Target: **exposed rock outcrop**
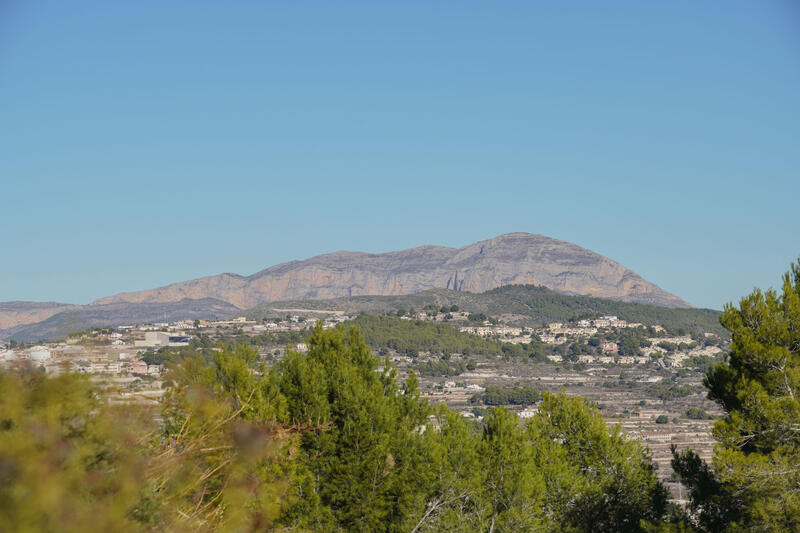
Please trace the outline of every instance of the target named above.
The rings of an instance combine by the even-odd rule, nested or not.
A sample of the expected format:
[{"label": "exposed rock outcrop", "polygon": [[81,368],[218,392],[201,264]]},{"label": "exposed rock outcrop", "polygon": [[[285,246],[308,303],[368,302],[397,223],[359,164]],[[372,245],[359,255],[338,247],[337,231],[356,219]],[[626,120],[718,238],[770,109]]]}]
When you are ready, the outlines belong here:
[{"label": "exposed rock outcrop", "polygon": [[119,294],[98,300],[94,304],[105,304],[125,302],[173,302],[185,299],[215,298],[244,309],[275,300],[321,299],[360,295],[390,295],[409,294],[435,288],[447,288],[462,291],[481,292],[507,284],[531,284],[542,285],[565,294],[593,296],[670,307],[691,307],[688,303],[662,289],[621,265],[605,257],[571,243],[528,233],[511,233],[456,249],[438,246],[424,246],[406,250],[375,254],[356,252],[337,252],[277,265],[246,277],[228,273],[173,284],[156,289]]}]

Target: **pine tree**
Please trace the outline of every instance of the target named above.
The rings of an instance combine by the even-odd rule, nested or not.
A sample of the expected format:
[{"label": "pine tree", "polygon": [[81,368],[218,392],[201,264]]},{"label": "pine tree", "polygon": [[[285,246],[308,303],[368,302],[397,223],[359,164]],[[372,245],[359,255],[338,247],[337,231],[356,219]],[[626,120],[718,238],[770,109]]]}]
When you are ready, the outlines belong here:
[{"label": "pine tree", "polygon": [[697,527],[707,531],[737,530],[780,531],[800,531],[800,386],[800,260],[784,276],[780,293],[772,289],[765,292],[757,289],[740,301],[738,306],[727,304],[719,322],[733,334],[729,360],[709,370],[705,381],[710,398],[718,402],[727,415],[714,425],[714,435],[717,441],[712,469],[702,463],[693,452],[676,453],[672,465],[690,489]]},{"label": "pine tree", "polygon": [[420,459],[422,439],[421,434],[429,408],[417,395],[414,378],[407,380],[403,394],[396,384],[396,372],[386,360],[381,367],[356,328],[324,330],[319,324],[308,341],[308,354],[290,352],[276,369],[292,423],[309,423],[317,428],[303,435],[300,461],[307,470],[306,483],[297,488],[301,491],[297,504],[286,512],[284,520],[293,526],[315,530],[388,531],[409,520],[414,508],[420,508],[422,499],[416,496],[424,485],[426,466]]},{"label": "pine tree", "polygon": [[564,531],[641,531],[641,521],[658,523],[662,520],[666,512],[667,494],[662,484],[658,481],[653,463],[639,442],[627,438],[618,428],[609,430],[596,408],[590,406],[581,398],[545,393],[537,414],[529,421],[527,431],[534,448],[534,461],[545,477],[548,493],[545,513],[553,517]]}]

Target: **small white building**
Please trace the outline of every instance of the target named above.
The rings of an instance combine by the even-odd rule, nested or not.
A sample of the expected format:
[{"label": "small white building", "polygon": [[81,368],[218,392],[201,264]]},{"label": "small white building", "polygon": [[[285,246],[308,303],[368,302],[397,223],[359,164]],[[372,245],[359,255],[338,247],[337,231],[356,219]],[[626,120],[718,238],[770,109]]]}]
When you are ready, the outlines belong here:
[{"label": "small white building", "polygon": [[169,333],[157,331],[146,331],[144,340],[136,340],[133,344],[137,347],[150,347],[165,346],[169,344]]},{"label": "small white building", "polygon": [[14,360],[18,358],[18,354],[12,349],[7,349],[9,350],[0,350],[0,359],[8,361]]},{"label": "small white building", "polygon": [[36,346],[31,348],[28,354],[30,359],[33,361],[46,361],[52,358],[50,350],[43,346]]}]

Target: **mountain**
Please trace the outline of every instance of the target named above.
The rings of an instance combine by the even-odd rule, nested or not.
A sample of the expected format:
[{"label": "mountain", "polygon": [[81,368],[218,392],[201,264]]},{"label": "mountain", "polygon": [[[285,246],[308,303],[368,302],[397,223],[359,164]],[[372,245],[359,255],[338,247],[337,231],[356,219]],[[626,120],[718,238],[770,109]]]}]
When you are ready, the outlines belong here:
[{"label": "mountain", "polygon": [[0,338],[28,340],[58,336],[88,327],[162,321],[166,312],[167,318],[209,318],[228,315],[273,301],[323,299],[364,295],[407,295],[434,289],[443,289],[463,293],[480,293],[508,285],[533,285],[546,287],[561,294],[586,296],[672,308],[691,308],[689,304],[608,258],[571,243],[533,234],[512,233],[458,248],[428,245],[406,250],[375,254],[359,252],[337,252],[277,265],[248,276],[227,273],[173,284],[155,289],[119,294],[99,299],[87,306],[52,303],[11,302],[0,305]]},{"label": "mountain", "polygon": [[269,301],[319,299],[361,295],[394,295],[411,294],[435,288],[441,288],[478,293],[509,284],[528,284],[544,286],[563,294],[590,296],[676,308],[692,306],[612,260],[571,243],[533,234],[511,233],[456,249],[438,246],[423,246],[411,249],[377,254],[358,252],[337,252],[277,265],[247,277],[228,273],[178,283],[150,290],[123,293],[97,300],[94,304],[161,302],[173,302],[188,298],[193,299],[212,298],[227,302],[239,308],[250,308]]}]

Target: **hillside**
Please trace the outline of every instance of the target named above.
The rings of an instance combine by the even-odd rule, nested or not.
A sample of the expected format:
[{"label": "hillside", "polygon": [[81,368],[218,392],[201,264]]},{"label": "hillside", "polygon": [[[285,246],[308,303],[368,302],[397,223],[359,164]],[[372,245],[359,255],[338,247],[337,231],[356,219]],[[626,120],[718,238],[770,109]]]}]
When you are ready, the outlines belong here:
[{"label": "hillside", "polygon": [[40,322],[60,312],[79,307],[75,305],[55,302],[40,302],[12,301],[10,302],[0,302],[0,331],[20,325],[31,324]]},{"label": "hillside", "polygon": [[384,348],[408,355],[414,355],[421,351],[443,353],[461,353],[471,355],[494,355],[504,353],[511,355],[523,355],[525,352],[519,344],[512,344],[467,333],[463,333],[449,324],[428,322],[420,320],[404,320],[396,317],[365,315],[361,315],[350,323],[358,327],[366,343],[375,350]]},{"label": "hillside", "polygon": [[379,314],[402,309],[422,309],[425,305],[448,306],[457,305],[461,311],[501,316],[509,323],[533,327],[554,321],[563,322],[584,316],[615,315],[630,322],[639,322],[645,325],[662,325],[672,329],[697,330],[725,335],[726,331],[718,322],[718,311],[707,309],[675,309],[592,297],[563,295],[544,287],[529,285],[508,285],[477,294],[443,289],[431,290],[412,295],[392,296],[363,296],[325,300],[299,300],[275,302],[248,310],[245,314],[252,319],[270,318],[287,314],[312,314],[313,310],[339,311],[345,314],[357,314],[362,313]]},{"label": "hillside", "polygon": [[65,311],[59,312],[40,322],[22,325],[0,331],[0,338],[10,338],[18,341],[27,342],[64,337],[70,333],[81,331],[94,327],[116,326],[149,322],[174,321],[185,319],[206,319],[227,317],[240,312],[237,308],[225,302],[211,299],[194,300],[186,299],[178,302],[162,303],[129,303],[83,306],[74,306]]},{"label": "hillside", "polygon": [[250,276],[227,273],[174,284],[150,290],[118,294],[97,300],[95,304],[159,302],[172,302],[184,299],[214,298],[242,308],[248,308],[271,301],[321,299],[362,295],[404,295],[438,288],[479,293],[501,286],[515,284],[532,284],[544,286],[563,294],[591,296],[671,307],[691,307],[687,303],[610,259],[574,244],[539,235],[523,233],[511,233],[458,248],[423,246],[406,250],[375,254],[359,252],[339,252],[317,256],[303,261],[293,261],[268,268]]}]

